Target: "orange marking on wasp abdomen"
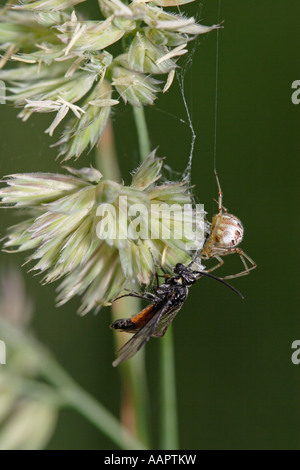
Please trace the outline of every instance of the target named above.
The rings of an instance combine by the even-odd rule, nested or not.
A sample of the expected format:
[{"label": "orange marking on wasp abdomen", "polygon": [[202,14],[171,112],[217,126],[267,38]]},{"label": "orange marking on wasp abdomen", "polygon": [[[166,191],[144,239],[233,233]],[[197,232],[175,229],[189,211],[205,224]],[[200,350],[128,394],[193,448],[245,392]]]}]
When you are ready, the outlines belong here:
[{"label": "orange marking on wasp abdomen", "polygon": [[149,304],[149,305],[142,310],[142,311],[130,318],[130,321],[138,328],[139,328],[148,322],[152,317],[154,312],[153,311],[154,304]]}]

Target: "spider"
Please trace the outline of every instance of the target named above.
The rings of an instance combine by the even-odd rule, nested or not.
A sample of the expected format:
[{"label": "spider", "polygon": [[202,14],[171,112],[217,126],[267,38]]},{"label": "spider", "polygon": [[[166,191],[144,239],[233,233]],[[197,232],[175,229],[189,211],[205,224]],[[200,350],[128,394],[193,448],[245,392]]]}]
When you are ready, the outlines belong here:
[{"label": "spider", "polygon": [[[210,234],[199,256],[202,259],[216,258],[219,262],[219,263],[205,272],[210,272],[222,266],[225,261],[220,257],[234,253],[238,253],[244,266],[244,270],[235,274],[223,277],[223,279],[228,279],[242,276],[247,274],[252,270],[256,268],[256,264],[241,248],[237,247],[242,241],[244,233],[244,229],[240,220],[235,216],[229,213],[226,208],[222,205],[223,195],[216,169],[215,174],[217,182],[219,194],[218,201],[217,200],[219,212],[213,216],[212,221]],[[251,264],[250,268],[247,264],[246,259]]]}]

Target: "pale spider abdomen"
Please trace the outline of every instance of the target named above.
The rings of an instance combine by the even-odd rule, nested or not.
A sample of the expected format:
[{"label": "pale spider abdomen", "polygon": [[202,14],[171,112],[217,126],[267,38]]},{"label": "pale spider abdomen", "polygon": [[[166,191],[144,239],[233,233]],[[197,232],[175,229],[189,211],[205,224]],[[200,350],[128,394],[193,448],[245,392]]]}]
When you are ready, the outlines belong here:
[{"label": "pale spider abdomen", "polygon": [[238,218],[231,214],[225,213],[213,216],[212,221],[211,232],[206,244],[202,251],[202,255],[210,257],[214,256],[214,252],[219,249],[228,249],[233,248],[240,244],[243,238],[244,230],[242,224]]},{"label": "pale spider abdomen", "polygon": [[[223,214],[219,221],[219,224],[216,220],[215,228],[216,226],[215,242],[215,246],[222,248],[227,248],[234,247],[240,244],[243,238],[244,230],[242,225],[239,219],[231,214]],[[215,216],[217,220],[219,216]]]}]

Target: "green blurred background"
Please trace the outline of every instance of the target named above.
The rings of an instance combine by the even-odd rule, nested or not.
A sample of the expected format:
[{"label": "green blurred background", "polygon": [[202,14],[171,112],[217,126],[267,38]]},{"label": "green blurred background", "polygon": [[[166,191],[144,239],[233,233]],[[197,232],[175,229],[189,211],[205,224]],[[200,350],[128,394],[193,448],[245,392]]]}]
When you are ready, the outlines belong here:
[{"label": "green blurred background", "polygon": [[[219,32],[219,68],[217,146],[217,166],[224,193],[224,204],[244,222],[246,234],[242,247],[256,262],[259,267],[248,276],[232,280],[232,284],[245,295],[243,301],[221,286],[204,278],[191,290],[189,298],[174,323],[180,442],[181,449],[300,449],[300,366],[291,362],[291,343],[300,338],[299,312],[297,308],[299,281],[299,162],[300,107],[291,103],[292,81],[300,79],[299,60],[299,2],[278,0],[240,1],[227,0],[222,2],[221,15],[225,27]],[[76,313],[79,303],[77,298],[58,310],[54,304],[55,286],[41,287],[38,278],[26,274],[27,289],[35,303],[36,314],[34,323],[36,334],[77,381],[118,417],[119,412],[120,388],[118,371],[110,366],[115,354],[108,308],[80,319]],[[213,172],[216,40],[217,35],[215,31],[199,40],[190,69],[185,72],[185,92],[197,136],[193,166],[192,179],[199,202],[204,203],[210,219],[216,208],[217,188]],[[61,164],[55,161],[56,151],[48,146],[55,141],[43,133],[53,116],[34,117],[25,124],[16,119],[17,111],[2,104],[0,133],[1,175],[17,172],[44,171],[61,171]],[[186,165],[190,149],[191,137],[186,115],[177,82],[166,95],[161,95],[153,108],[147,108],[146,113],[153,148],[159,145],[159,154],[167,157],[166,163],[181,172]],[[49,449],[114,449],[113,444],[73,411],[62,411],[54,436],[48,445]],[[114,115],[115,137],[124,180],[129,182],[129,173],[138,163],[137,140],[130,107],[119,106]],[[153,433],[157,436],[159,411],[159,340],[152,340],[147,346],[147,365]],[[203,24],[215,24],[218,19],[218,0],[206,0],[182,7],[184,11],[197,16]],[[0,237],[4,236],[7,226],[17,221],[12,212],[2,210],[0,221]],[[238,256],[227,257],[222,273],[231,273],[241,268]],[[0,262],[22,264],[24,257],[1,253]],[[76,167],[89,166],[92,156],[80,157]],[[96,2],[90,0],[90,12],[98,15]]]}]

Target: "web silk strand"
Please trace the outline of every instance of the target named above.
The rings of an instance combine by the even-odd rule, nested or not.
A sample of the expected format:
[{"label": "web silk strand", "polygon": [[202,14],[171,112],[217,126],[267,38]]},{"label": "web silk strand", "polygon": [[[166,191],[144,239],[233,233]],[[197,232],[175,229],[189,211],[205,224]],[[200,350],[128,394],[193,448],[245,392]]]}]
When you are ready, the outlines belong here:
[{"label": "web silk strand", "polygon": [[[215,84],[215,107],[214,128],[214,149],[213,154],[214,168],[214,172],[216,172],[217,160],[217,132],[218,110],[218,90],[219,68],[219,28],[217,29],[216,48],[216,64],[215,71],[216,69]],[[218,24],[220,23],[221,5],[221,1],[223,0],[219,0],[218,7]]]}]

